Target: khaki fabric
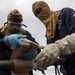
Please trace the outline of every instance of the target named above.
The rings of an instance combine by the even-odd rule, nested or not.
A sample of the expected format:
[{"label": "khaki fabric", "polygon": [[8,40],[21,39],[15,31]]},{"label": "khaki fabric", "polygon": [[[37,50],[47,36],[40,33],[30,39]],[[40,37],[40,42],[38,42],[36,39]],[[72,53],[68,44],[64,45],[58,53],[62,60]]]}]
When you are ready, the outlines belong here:
[{"label": "khaki fabric", "polygon": [[35,64],[36,62],[38,66],[38,69],[45,69],[56,62],[57,62],[58,58],[61,54],[71,54],[75,52],[75,33],[74,33],[70,35],[69,35],[62,39],[57,41],[54,43],[50,44],[46,46],[45,47],[37,56],[34,60]]},{"label": "khaki fabric", "polygon": [[70,35],[67,35],[66,37],[61,40],[56,41],[55,43],[58,47],[61,52],[61,54],[71,54],[75,52],[75,33],[74,33]]},{"label": "khaki fabric", "polygon": [[17,18],[21,20],[23,20],[22,14],[16,9],[15,9],[11,11],[10,11],[7,17],[7,20],[9,20],[13,18]]},{"label": "khaki fabric", "polygon": [[[10,35],[12,34],[12,31],[9,31],[7,27],[9,25],[6,24],[0,28],[0,32],[1,31],[3,36]],[[21,28],[18,33],[19,34],[25,34],[25,30],[22,28]]]},{"label": "khaki fabric", "polygon": [[45,26],[46,28],[46,34],[48,38],[49,39],[54,38],[56,29],[56,26],[60,12],[60,9],[59,11],[55,11],[55,12],[51,10],[46,2],[42,1],[39,1],[35,2],[32,6],[32,10],[34,14],[38,13],[35,11],[39,8],[41,8],[41,12],[37,15],[37,19],[38,17]]},{"label": "khaki fabric", "polygon": [[46,46],[44,47],[46,48],[42,49],[42,50],[37,56],[34,60],[34,63],[37,63],[39,71],[40,70],[44,69],[43,70],[47,69],[47,67],[48,67],[57,61],[57,57],[59,56],[60,52],[59,48],[54,44],[50,44]]}]

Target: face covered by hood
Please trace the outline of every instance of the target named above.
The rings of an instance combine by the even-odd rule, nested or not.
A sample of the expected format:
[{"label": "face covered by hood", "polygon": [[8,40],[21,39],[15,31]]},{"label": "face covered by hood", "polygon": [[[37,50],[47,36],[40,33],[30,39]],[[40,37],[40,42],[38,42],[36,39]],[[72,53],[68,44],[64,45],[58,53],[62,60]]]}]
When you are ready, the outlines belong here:
[{"label": "face covered by hood", "polygon": [[27,27],[23,24],[22,23],[23,19],[22,15],[21,14],[17,9],[12,10],[14,11],[10,11],[7,17],[7,22],[4,23],[4,27],[3,25],[0,29],[1,33],[2,31],[3,36],[9,35],[12,34],[17,34],[15,33],[20,34],[24,34],[25,33],[25,29],[22,28],[22,24],[24,26]]},{"label": "face covered by hood", "polygon": [[20,12],[16,9],[12,10],[14,11],[10,11],[7,17],[7,31],[12,34],[15,34],[20,32],[22,24],[23,18]]},{"label": "face covered by hood", "polygon": [[14,34],[19,33],[22,27],[21,23],[19,22],[14,22],[10,20],[9,22],[8,20],[7,27],[7,31],[12,34]]},{"label": "face covered by hood", "polygon": [[58,20],[58,17],[60,13],[60,11],[55,11],[55,12],[51,10],[46,2],[42,1],[39,1],[35,2],[32,6],[32,10],[35,16],[40,19],[43,24],[45,25],[46,29],[46,34],[48,39],[50,39],[54,38],[56,29],[56,25]]}]

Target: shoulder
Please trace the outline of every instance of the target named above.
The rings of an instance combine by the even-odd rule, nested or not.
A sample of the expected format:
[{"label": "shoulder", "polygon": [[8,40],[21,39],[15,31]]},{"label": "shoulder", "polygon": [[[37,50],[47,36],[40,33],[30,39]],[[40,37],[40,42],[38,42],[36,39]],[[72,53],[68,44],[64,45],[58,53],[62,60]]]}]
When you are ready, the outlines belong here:
[{"label": "shoulder", "polygon": [[27,35],[27,39],[32,39],[33,38],[30,32],[26,30],[24,35]]},{"label": "shoulder", "polygon": [[31,35],[31,33],[30,32],[26,30],[25,33],[25,35]]},{"label": "shoulder", "polygon": [[61,10],[60,17],[60,18],[64,18],[67,17],[67,18],[73,15],[74,12],[75,14],[75,11],[71,8],[64,8]]},{"label": "shoulder", "polygon": [[72,8],[70,8],[66,7],[68,8],[64,8],[60,11],[67,14],[73,12],[75,12]]}]

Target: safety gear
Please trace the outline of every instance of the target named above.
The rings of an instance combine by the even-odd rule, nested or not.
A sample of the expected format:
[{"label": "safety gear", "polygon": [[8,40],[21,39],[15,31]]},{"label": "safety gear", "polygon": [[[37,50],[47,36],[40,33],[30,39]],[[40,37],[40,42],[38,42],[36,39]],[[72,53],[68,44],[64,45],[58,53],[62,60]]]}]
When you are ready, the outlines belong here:
[{"label": "safety gear", "polygon": [[57,55],[59,55],[58,52],[59,54],[58,49],[58,47],[54,44],[49,44],[51,45],[47,45],[37,56],[34,60],[35,64],[36,62],[38,66],[38,69],[44,70],[45,69],[49,66],[54,63],[54,59],[56,62],[57,58]]},{"label": "safety gear", "polygon": [[8,22],[9,28],[15,30],[15,29],[20,30],[22,25],[22,23],[15,22],[9,21]]},{"label": "safety gear", "polygon": [[[12,25],[9,25],[7,26],[7,30],[10,34],[18,34],[20,31],[21,30],[21,26],[14,26],[12,27]],[[11,27],[12,27],[12,28]]]},{"label": "safety gear", "polygon": [[22,31],[24,31],[20,29],[23,29],[22,26],[28,27],[25,25],[21,23],[23,22],[14,22],[10,20],[7,22],[7,29],[10,33],[14,34]]},{"label": "safety gear", "polygon": [[14,11],[10,11],[9,15],[8,13],[7,21],[7,25],[8,23],[7,29],[10,33],[14,34],[20,32],[22,24],[23,19],[21,13],[16,9],[12,10]]},{"label": "safety gear", "polygon": [[28,37],[27,36],[27,35],[15,34],[11,34],[13,35],[5,36],[3,40],[6,45],[11,46],[17,48],[21,47],[19,46],[24,46],[24,43],[19,39],[24,38]]},{"label": "safety gear", "polygon": [[17,20],[23,21],[23,18],[21,13],[16,9],[12,10],[14,11],[10,11],[7,17],[7,21],[8,21],[12,19],[19,19]]},{"label": "safety gear", "polygon": [[9,26],[10,25],[17,26],[21,26],[22,24],[22,22],[16,22],[8,21]]},{"label": "safety gear", "polygon": [[34,60],[34,63],[37,63],[38,67],[38,69],[45,69],[57,61],[58,56],[60,56],[62,54],[71,54],[75,52],[75,33],[71,34],[73,35],[69,35],[62,39],[57,41],[54,43],[50,44],[46,46],[45,47],[37,56]]},{"label": "safety gear", "polygon": [[50,39],[55,37],[56,26],[60,12],[60,9],[59,11],[55,11],[55,12],[51,10],[46,2],[42,1],[39,1],[35,2],[32,6],[32,10],[35,16],[40,19],[43,24],[45,25],[46,29],[46,34],[49,40]]},{"label": "safety gear", "polygon": [[7,22],[6,22],[3,24],[8,26],[5,28],[7,28],[5,32],[3,34],[9,35],[8,34],[10,35],[11,34],[19,34],[17,33],[22,34],[23,30],[25,34],[25,31],[22,27],[22,25],[26,27],[28,27],[26,25],[22,24],[23,18],[21,13],[16,9],[15,9],[11,11],[10,12],[7,17]]},{"label": "safety gear", "polygon": [[4,38],[6,35],[17,34],[25,34],[26,31],[21,27],[21,29],[15,33],[16,32],[9,28],[8,30],[8,25],[6,24],[0,28],[0,30]]}]

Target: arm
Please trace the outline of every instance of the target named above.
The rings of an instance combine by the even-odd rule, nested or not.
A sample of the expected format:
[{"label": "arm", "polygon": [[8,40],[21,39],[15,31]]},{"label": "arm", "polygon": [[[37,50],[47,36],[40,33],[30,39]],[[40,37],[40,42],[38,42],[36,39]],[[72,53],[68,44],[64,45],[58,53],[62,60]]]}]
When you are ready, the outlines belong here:
[{"label": "arm", "polygon": [[71,54],[75,52],[75,33],[72,34],[67,36],[61,40],[56,41],[55,44],[56,45],[57,45],[59,49],[61,54],[66,54],[70,53]]},{"label": "arm", "polygon": [[[32,37],[31,33],[27,31],[26,31],[25,35],[27,35],[27,39],[28,39],[38,44],[38,42],[34,39],[36,38]],[[38,48],[37,49],[37,53],[40,53],[41,50]]]},{"label": "arm", "polygon": [[54,43],[50,44],[46,46],[45,47],[38,55],[35,59],[34,62],[37,63],[38,67],[38,69],[45,69],[49,66],[56,62],[59,55],[64,54],[71,54],[75,52],[75,32],[74,34],[66,36],[66,37],[62,39],[57,41]]},{"label": "arm", "polygon": [[[32,51],[28,49],[26,50],[28,51],[24,52],[21,58],[25,60],[33,60],[41,50],[38,48]],[[27,39],[36,43],[37,44],[38,44],[32,36],[30,32],[26,31],[24,35],[27,35]],[[34,48],[32,45],[31,48]]]}]

